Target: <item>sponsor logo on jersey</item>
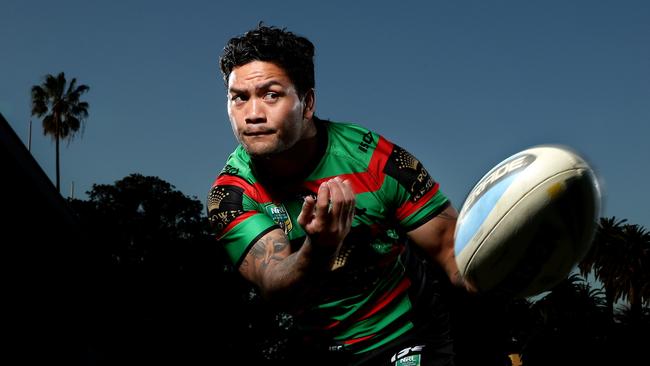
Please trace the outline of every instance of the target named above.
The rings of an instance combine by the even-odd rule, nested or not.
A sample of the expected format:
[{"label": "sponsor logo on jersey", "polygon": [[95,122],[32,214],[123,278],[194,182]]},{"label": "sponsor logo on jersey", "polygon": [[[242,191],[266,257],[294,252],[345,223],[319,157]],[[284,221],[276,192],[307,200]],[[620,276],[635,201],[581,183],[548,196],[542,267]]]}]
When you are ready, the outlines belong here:
[{"label": "sponsor logo on jersey", "polygon": [[220,174],[235,175],[237,175],[239,171],[239,169],[228,164],[221,170]]},{"label": "sponsor logo on jersey", "polygon": [[271,204],[266,207],[266,209],[269,215],[273,220],[273,221],[277,223],[283,231],[287,234],[293,229],[291,219],[285,207],[281,204],[277,205],[275,204]]},{"label": "sponsor logo on jersey", "polygon": [[207,202],[208,210],[208,215],[210,224],[219,231],[223,230],[231,222],[243,213],[241,201],[243,191],[241,188],[233,186],[215,186],[210,191]]},{"label": "sponsor logo on jersey", "polygon": [[372,133],[370,131],[363,135],[362,140],[358,145],[358,149],[363,152],[366,153],[370,147],[370,146],[374,141]]},{"label": "sponsor logo on jersey", "polygon": [[408,190],[411,202],[417,202],[434,187],[435,182],[421,163],[415,157],[405,150],[400,147],[395,145],[388,162],[384,170],[386,174],[395,178],[402,186]]},{"label": "sponsor logo on jersey", "polygon": [[392,356],[390,362],[397,366],[421,366],[421,352],[426,345],[417,345],[413,347],[408,347],[400,351]]}]

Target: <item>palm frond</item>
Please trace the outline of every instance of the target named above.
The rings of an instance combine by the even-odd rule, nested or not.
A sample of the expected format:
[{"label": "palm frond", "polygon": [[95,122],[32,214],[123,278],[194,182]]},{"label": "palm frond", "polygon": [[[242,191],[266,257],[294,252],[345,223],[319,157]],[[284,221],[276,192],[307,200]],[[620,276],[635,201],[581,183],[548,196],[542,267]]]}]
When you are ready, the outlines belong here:
[{"label": "palm frond", "polygon": [[55,122],[54,117],[52,114],[48,114],[43,120],[43,131],[44,135],[51,135],[54,140],[58,135]]},{"label": "palm frond", "polygon": [[59,78],[50,74],[45,76],[45,80],[43,84],[44,89],[47,93],[50,100],[54,104],[61,99],[62,92],[62,88],[59,84]]},{"label": "palm frond", "polygon": [[88,117],[88,103],[82,102],[80,103],[72,106],[69,115],[74,116],[83,121],[84,120]]},{"label": "palm frond", "polygon": [[69,114],[66,117],[66,123],[64,124],[65,128],[64,133],[66,134],[62,134],[62,138],[67,138],[68,145],[74,138],[77,132],[80,128],[81,124],[80,120],[74,116]]},{"label": "palm frond", "polygon": [[88,92],[90,89],[90,87],[84,84],[80,85],[74,90],[75,95],[76,94],[82,94]]},{"label": "palm frond", "polygon": [[76,78],[72,78],[69,83],[68,86],[68,88],[65,94],[68,95],[72,94],[73,92],[76,88],[76,84],[77,80]]},{"label": "palm frond", "polygon": [[57,88],[56,90],[58,99],[62,99],[64,95],[65,90],[66,80],[64,73],[65,72],[61,72],[57,75],[56,80],[57,78],[57,85],[56,83]]},{"label": "palm frond", "polygon": [[46,91],[39,85],[34,85],[31,90],[32,108],[31,114],[41,118],[48,110],[47,101],[48,103],[47,95]]}]

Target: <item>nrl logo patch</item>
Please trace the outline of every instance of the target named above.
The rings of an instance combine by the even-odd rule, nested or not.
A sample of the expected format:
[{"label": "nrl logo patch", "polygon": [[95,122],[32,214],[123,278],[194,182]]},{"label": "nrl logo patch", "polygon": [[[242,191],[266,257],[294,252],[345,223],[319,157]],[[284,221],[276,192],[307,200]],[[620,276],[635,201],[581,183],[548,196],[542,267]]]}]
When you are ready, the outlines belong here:
[{"label": "nrl logo patch", "polygon": [[267,205],[266,209],[269,215],[273,220],[273,221],[277,223],[283,231],[287,234],[292,230],[292,223],[288,213],[285,207],[282,204],[278,205],[272,204],[268,206]]}]

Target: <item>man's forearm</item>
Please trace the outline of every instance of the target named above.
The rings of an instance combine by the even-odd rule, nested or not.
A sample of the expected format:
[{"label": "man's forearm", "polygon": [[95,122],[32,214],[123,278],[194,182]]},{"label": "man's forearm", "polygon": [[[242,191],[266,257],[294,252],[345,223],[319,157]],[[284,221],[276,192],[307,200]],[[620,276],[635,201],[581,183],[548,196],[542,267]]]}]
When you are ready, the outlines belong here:
[{"label": "man's forearm", "polygon": [[[327,272],[332,256],[315,249],[308,237],[299,250],[286,256],[286,252],[289,248],[289,243],[285,236],[271,235],[260,240],[251,250],[257,271],[258,285],[264,297],[279,306],[291,305],[298,301],[304,301],[309,287],[313,287],[314,282]],[[249,266],[248,259],[241,266]]]}]

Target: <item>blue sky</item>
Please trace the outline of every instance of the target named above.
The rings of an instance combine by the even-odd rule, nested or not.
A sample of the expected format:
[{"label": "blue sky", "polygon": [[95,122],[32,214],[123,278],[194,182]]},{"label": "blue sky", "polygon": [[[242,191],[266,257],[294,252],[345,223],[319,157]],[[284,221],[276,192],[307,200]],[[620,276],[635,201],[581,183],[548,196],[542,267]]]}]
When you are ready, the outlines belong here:
[{"label": "blue sky", "polygon": [[[133,172],[161,177],[186,194],[204,201],[207,191],[235,143],[226,114],[225,93],[216,62],[226,40],[255,26],[260,19],[310,38],[316,45],[317,114],[322,118],[360,123],[381,133],[418,156],[458,208],[475,182],[501,159],[530,146],[546,143],[566,144],[581,153],[598,173],[605,194],[603,215],[619,217],[650,228],[648,186],[650,168],[650,1],[398,1],[385,6],[376,1],[320,1],[236,2],[225,5],[215,1],[101,1],[34,1],[4,0],[0,6],[0,111],[26,142],[30,112],[29,89],[47,74],[63,71],[92,88],[85,98],[91,105],[85,133],[62,150],[62,191],[67,196],[74,180],[75,196],[83,198],[93,183],[110,184]],[[54,142],[43,136],[40,122],[34,118],[32,152],[45,171],[54,179]]]}]

